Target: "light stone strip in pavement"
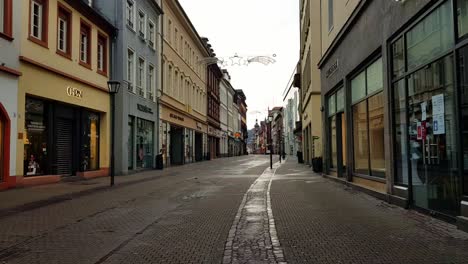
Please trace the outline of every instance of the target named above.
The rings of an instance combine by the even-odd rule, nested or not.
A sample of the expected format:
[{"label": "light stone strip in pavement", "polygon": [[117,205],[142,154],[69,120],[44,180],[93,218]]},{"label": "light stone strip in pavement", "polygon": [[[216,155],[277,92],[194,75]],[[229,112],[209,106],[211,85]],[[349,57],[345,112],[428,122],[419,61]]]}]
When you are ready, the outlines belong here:
[{"label": "light stone strip in pavement", "polygon": [[224,251],[223,264],[234,263],[265,263],[286,264],[283,251],[277,235],[275,223],[271,206],[270,190],[272,181],[276,171],[281,165],[281,163],[275,163],[273,169],[267,168],[255,181],[244,195],[230,230]]}]

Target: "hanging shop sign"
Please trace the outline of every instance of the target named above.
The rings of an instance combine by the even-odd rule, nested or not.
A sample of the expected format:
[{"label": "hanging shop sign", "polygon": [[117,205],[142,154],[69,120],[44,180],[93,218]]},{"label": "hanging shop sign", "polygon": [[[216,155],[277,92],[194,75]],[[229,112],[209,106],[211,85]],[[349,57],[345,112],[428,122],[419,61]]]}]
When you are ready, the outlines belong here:
[{"label": "hanging shop sign", "polygon": [[71,87],[73,86],[68,86],[66,89],[67,95],[71,97],[76,97],[74,98],[82,99],[83,97],[83,91],[77,88]]},{"label": "hanging shop sign", "polygon": [[153,114],[153,110],[149,107],[145,106],[146,105],[137,104],[137,109],[142,112],[146,113]]}]

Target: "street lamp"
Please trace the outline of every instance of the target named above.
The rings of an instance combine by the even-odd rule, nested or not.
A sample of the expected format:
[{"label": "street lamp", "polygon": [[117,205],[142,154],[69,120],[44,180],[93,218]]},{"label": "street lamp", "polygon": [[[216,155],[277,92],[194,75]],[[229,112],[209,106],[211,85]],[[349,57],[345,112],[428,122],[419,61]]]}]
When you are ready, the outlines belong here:
[{"label": "street lamp", "polygon": [[118,81],[108,81],[108,86],[109,92],[111,96],[111,169],[110,186],[114,186],[115,168],[114,146],[115,130],[115,95],[119,92],[120,86],[120,82]]},{"label": "street lamp", "polygon": [[272,169],[273,165],[272,148],[272,126],[273,116],[268,116],[269,132],[268,141],[270,153],[270,169]]}]

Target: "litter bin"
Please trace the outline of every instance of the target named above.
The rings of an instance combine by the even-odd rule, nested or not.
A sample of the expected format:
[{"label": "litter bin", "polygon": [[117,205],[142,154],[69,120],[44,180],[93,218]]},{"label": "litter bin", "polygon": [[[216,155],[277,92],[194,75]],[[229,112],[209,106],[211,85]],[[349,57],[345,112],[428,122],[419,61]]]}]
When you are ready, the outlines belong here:
[{"label": "litter bin", "polygon": [[313,171],[317,173],[321,173],[322,171],[323,161],[322,157],[312,158],[312,163]]},{"label": "litter bin", "polygon": [[297,151],[297,153],[298,163],[303,164],[304,162],[303,157],[303,153],[301,151]]},{"label": "litter bin", "polygon": [[156,154],[156,169],[161,170],[163,170],[163,156],[162,154],[158,154],[157,156]]}]

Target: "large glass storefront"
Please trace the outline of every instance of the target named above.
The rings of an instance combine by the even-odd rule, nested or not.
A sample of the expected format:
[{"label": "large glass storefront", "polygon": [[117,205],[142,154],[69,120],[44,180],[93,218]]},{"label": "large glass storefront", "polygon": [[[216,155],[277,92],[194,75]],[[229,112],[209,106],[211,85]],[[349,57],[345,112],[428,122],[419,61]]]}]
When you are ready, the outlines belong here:
[{"label": "large glass storefront", "polygon": [[331,171],[331,174],[335,174],[341,178],[346,172],[346,165],[347,161],[346,152],[346,119],[344,111],[345,107],[344,92],[344,88],[340,87],[332,94],[328,98],[329,131],[329,135],[330,140],[329,144],[330,154],[329,170]]},{"label": "large glass storefront", "polygon": [[27,97],[25,108],[24,159],[24,176],[35,176],[52,174],[61,175],[73,175],[79,172],[99,170],[100,148],[100,114],[85,109],[62,104],[56,102],[40,100],[35,98]]},{"label": "large glass storefront", "polygon": [[385,164],[384,124],[384,114],[383,85],[383,72],[382,59],[378,59],[370,65],[351,80],[352,115],[353,133],[354,167],[354,173],[372,177],[385,178],[386,169]]},{"label": "large glass storefront", "polygon": [[[452,9],[452,1],[445,1],[404,34],[392,44],[392,77],[394,136],[395,184],[411,186],[412,200],[415,206],[455,216],[459,210],[461,193],[459,164],[458,159],[457,100],[455,83],[454,36]],[[460,70],[464,72],[461,60],[459,56],[458,62]]]},{"label": "large glass storefront", "polygon": [[136,161],[137,168],[144,168],[146,169],[153,168],[154,154],[154,123],[143,119],[137,118],[136,137],[136,148],[137,152]]},{"label": "large glass storefront", "polygon": [[5,130],[6,125],[1,115],[2,114],[0,111],[0,182],[4,181],[5,180],[4,169],[4,164],[5,160],[4,153],[5,143],[6,145],[5,138]]}]

